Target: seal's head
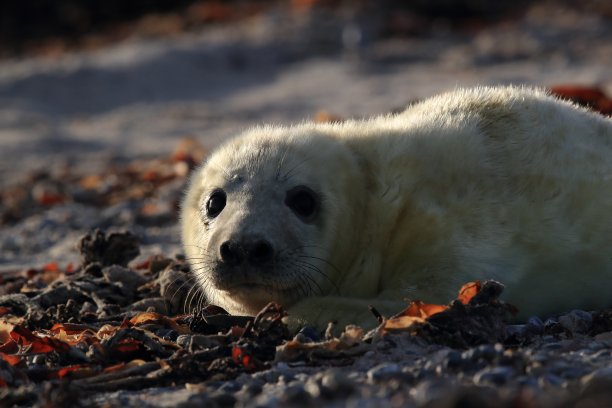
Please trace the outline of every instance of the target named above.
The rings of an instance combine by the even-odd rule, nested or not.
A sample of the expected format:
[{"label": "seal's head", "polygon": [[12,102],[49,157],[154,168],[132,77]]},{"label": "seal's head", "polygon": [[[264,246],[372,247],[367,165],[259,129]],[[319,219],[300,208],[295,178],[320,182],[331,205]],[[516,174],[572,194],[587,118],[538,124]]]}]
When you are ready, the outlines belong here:
[{"label": "seal's head", "polygon": [[[352,152],[339,141],[310,126],[303,125],[288,128],[276,127],[260,127],[249,131],[219,148],[192,176],[182,207],[181,217],[184,248],[194,274],[208,301],[236,314],[254,314],[269,301],[276,301],[286,307],[311,294],[323,295],[333,293],[337,281],[341,279],[343,265],[352,245],[351,239],[358,234],[345,234],[358,228],[360,215],[361,187],[355,183],[359,166]],[[337,236],[337,231],[343,231],[342,236]]]}]

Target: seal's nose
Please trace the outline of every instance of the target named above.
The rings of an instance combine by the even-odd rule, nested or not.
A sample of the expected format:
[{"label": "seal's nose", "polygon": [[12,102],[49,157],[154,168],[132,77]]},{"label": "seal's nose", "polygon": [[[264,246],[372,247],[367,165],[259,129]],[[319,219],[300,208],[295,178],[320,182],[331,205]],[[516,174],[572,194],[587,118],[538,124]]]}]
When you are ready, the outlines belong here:
[{"label": "seal's nose", "polygon": [[240,264],[246,260],[251,266],[262,266],[268,263],[273,259],[274,251],[272,244],[267,240],[257,237],[249,237],[241,240],[228,240],[222,243],[219,251],[221,260],[229,266],[235,266]]},{"label": "seal's nose", "polygon": [[220,247],[220,256],[222,261],[228,265],[231,266],[239,265],[243,261],[244,257],[244,251],[235,241],[229,240],[222,243]]},{"label": "seal's nose", "polygon": [[247,258],[250,264],[254,266],[260,266],[264,265],[272,260],[274,253],[274,251],[272,246],[267,240],[262,239],[254,241],[245,247],[246,248]]}]

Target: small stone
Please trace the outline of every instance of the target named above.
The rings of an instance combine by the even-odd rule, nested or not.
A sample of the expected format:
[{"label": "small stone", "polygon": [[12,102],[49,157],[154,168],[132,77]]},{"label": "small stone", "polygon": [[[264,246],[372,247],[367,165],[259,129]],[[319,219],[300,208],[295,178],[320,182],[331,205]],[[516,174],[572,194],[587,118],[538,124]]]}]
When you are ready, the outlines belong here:
[{"label": "small stone", "polygon": [[252,382],[245,384],[240,391],[252,397],[258,395],[262,392],[263,386],[262,382],[256,381],[252,381]]},{"label": "small stone", "polygon": [[321,387],[322,386],[315,381],[311,379],[311,380],[307,381],[305,385],[304,384],[304,389],[311,397],[315,398],[319,398],[322,394],[323,393]]},{"label": "small stone", "polygon": [[463,359],[468,360],[475,362],[482,360],[483,361],[489,362],[493,360],[502,354],[503,350],[498,348],[491,344],[484,344],[477,347],[469,349],[462,353]]},{"label": "small stone", "polygon": [[543,345],[542,348],[544,350],[557,350],[563,348],[563,344],[559,342],[551,342],[553,343],[548,343]]},{"label": "small stone", "polygon": [[586,333],[592,325],[593,319],[591,314],[587,312],[580,310],[574,310],[564,315],[559,317],[559,324],[565,329],[573,333]]},{"label": "small stone", "polygon": [[528,376],[520,376],[516,378],[515,379],[515,383],[523,387],[538,388],[539,388],[538,382],[535,378]]},{"label": "small stone", "polygon": [[544,331],[548,333],[554,333],[559,331],[558,328],[560,325],[557,319],[553,318],[548,318],[544,323]]},{"label": "small stone", "polygon": [[354,382],[345,375],[346,374],[339,370],[328,370],[322,378],[321,383],[322,385],[332,391],[336,396],[340,396],[345,397],[351,394],[354,390],[355,386]]},{"label": "small stone", "polygon": [[218,390],[219,392],[232,393],[239,391],[242,387],[238,382],[234,381],[229,381],[220,386]]},{"label": "small stone", "polygon": [[461,353],[455,350],[450,350],[443,359],[442,362],[443,367],[450,369],[458,369],[462,366],[464,361],[462,357]]},{"label": "small stone", "polygon": [[600,333],[595,336],[594,337],[595,340],[604,344],[609,347],[612,347],[612,331],[610,331],[606,332]]},{"label": "small stone", "polygon": [[568,367],[558,375],[567,380],[572,380],[580,378],[584,376],[584,375],[590,370],[584,367]]},{"label": "small stone", "polygon": [[528,318],[527,322],[525,326],[526,331],[530,334],[536,334],[534,335],[542,334],[544,330],[544,322],[539,317],[535,316]]},{"label": "small stone", "polygon": [[123,294],[127,296],[133,296],[139,286],[145,284],[147,280],[139,273],[129,268],[117,265],[113,265],[102,268],[102,272],[104,277],[108,282],[118,284]]},{"label": "small stone", "polygon": [[588,375],[584,376],[580,382],[587,383],[594,380],[608,380],[612,381],[612,366],[608,367],[605,367],[597,370]]},{"label": "small stone", "polygon": [[95,304],[85,301],[87,302],[84,302],[80,310],[81,315],[82,314],[89,313],[94,313],[97,311],[97,307]]},{"label": "small stone", "polygon": [[280,375],[278,379],[278,383],[283,384],[288,384],[295,380],[295,376],[291,373],[286,373],[281,375]]},{"label": "small stone", "polygon": [[538,380],[540,386],[543,387],[551,386],[556,387],[561,387],[564,385],[565,381],[564,379],[556,375],[552,374],[543,374]]},{"label": "small stone", "polygon": [[603,359],[612,359],[612,350],[606,349],[601,349],[596,351],[591,355],[591,359],[595,361],[600,361]]},{"label": "small stone", "polygon": [[516,372],[510,367],[498,366],[500,367],[486,368],[478,372],[474,376],[474,382],[479,385],[495,385],[500,386],[505,384],[513,378]]},{"label": "small stone", "polygon": [[[417,403],[417,406],[425,406],[439,399],[444,395],[448,395],[455,389],[455,385],[447,381],[439,380],[425,380],[410,389],[410,394]],[[432,404],[428,406],[436,406],[436,404]]]},{"label": "small stone", "polygon": [[605,349],[609,347],[612,347],[612,342],[610,343],[606,343],[598,341],[591,341],[587,346],[588,349],[593,352],[599,351],[603,349]]},{"label": "small stone", "polygon": [[163,313],[169,313],[169,304],[164,297],[153,297],[149,298],[142,299],[130,305],[130,310],[137,311],[146,311],[150,309],[154,312]]},{"label": "small stone", "polygon": [[303,385],[293,385],[286,387],[280,397],[279,402],[284,405],[295,406],[302,406],[310,404],[313,398],[310,393],[306,391]]},{"label": "small stone", "polygon": [[506,325],[506,337],[510,338],[511,337],[521,337],[526,335],[528,331],[527,330],[527,325],[520,324],[516,324],[514,325]]},{"label": "small stone", "polygon": [[402,374],[401,368],[398,364],[392,363],[384,363],[374,367],[367,372],[367,377],[370,382],[376,382],[386,380],[392,378],[397,377]]}]

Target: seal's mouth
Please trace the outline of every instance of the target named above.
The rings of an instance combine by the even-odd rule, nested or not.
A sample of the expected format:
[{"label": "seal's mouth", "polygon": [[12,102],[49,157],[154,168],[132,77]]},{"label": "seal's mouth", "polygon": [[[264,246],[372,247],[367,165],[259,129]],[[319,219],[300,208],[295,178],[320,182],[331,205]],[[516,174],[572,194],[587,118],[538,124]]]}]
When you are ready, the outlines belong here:
[{"label": "seal's mouth", "polygon": [[242,283],[240,284],[234,284],[223,289],[218,287],[216,288],[224,297],[240,304],[241,312],[245,312],[254,315],[263,307],[270,302],[276,302],[286,307],[292,304],[295,300],[296,286],[289,288],[279,288],[278,286],[258,283]]},{"label": "seal's mouth", "polygon": [[249,280],[251,281],[227,282],[215,282],[216,289],[224,291],[233,294],[237,293],[262,292],[275,293],[288,291],[297,287],[298,285],[292,282],[287,282],[281,285],[278,281],[274,282],[265,282],[258,280]]},{"label": "seal's mouth", "polygon": [[211,271],[211,282],[216,289],[232,294],[240,293],[245,294],[256,292],[260,292],[277,293],[293,289],[299,285],[299,280],[288,271],[279,271],[274,268],[267,268],[237,267],[229,268],[219,265]]}]

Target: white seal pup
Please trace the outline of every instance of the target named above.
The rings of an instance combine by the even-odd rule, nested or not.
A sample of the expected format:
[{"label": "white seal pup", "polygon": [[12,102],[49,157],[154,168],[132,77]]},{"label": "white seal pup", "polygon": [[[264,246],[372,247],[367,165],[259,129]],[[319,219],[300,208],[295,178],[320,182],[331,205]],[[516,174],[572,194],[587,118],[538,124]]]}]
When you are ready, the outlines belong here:
[{"label": "white seal pup", "polygon": [[386,314],[402,311],[406,298],[447,303],[464,282],[493,278],[507,285],[503,299],[518,306],[522,316],[548,314],[573,309],[612,306],[612,120],[536,90],[516,87],[483,87],[451,92],[415,104],[400,114],[329,124],[304,123],[293,126],[259,126],[224,144],[193,174],[181,209],[183,246],[206,299],[232,313],[253,315],[270,300],[285,305],[293,318],[320,325],[332,319],[371,326],[376,323],[367,306],[371,304]]}]

